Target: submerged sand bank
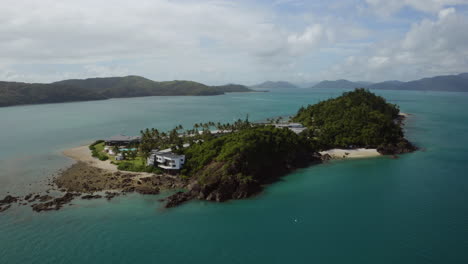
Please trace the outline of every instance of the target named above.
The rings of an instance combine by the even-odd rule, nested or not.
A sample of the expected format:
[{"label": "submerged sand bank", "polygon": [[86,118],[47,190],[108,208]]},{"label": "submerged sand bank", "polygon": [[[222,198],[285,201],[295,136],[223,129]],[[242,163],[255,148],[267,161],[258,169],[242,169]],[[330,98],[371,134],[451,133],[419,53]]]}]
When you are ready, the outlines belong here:
[{"label": "submerged sand bank", "polygon": [[382,155],[376,150],[378,149],[370,149],[360,148],[358,149],[332,149],[320,152],[321,155],[326,155],[328,154],[331,158],[335,159],[352,158],[364,158],[377,157]]}]

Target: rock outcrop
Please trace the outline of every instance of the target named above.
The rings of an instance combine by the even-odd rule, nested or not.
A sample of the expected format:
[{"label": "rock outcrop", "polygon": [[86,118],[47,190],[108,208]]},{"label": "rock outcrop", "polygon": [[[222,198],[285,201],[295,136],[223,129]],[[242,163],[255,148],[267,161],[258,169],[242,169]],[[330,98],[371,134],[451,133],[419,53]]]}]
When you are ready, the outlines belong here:
[{"label": "rock outcrop", "polygon": [[51,201],[45,203],[41,203],[35,204],[31,206],[33,210],[37,212],[54,210],[58,210],[61,208],[66,204],[67,204],[72,201],[75,197],[81,195],[78,193],[67,193],[62,197],[56,198]]},{"label": "rock outcrop", "polygon": [[192,192],[188,191],[190,192],[178,192],[164,199],[166,202],[165,208],[170,208],[178,206],[185,202],[195,198],[195,197]]},{"label": "rock outcrop", "polygon": [[419,149],[406,139],[402,138],[397,144],[388,144],[379,146],[377,149],[378,152],[384,155],[395,155],[409,153],[416,151],[417,149]]},{"label": "rock outcrop", "polygon": [[3,198],[5,199],[0,200],[0,205],[5,205],[13,203],[18,202],[18,197],[14,197],[10,195],[8,195]]},{"label": "rock outcrop", "polygon": [[5,211],[11,207],[11,204],[7,204],[9,205],[1,206],[0,207],[0,212],[4,212]]},{"label": "rock outcrop", "polygon": [[81,197],[81,199],[88,200],[95,199],[99,199],[103,197],[100,195],[85,195]]}]

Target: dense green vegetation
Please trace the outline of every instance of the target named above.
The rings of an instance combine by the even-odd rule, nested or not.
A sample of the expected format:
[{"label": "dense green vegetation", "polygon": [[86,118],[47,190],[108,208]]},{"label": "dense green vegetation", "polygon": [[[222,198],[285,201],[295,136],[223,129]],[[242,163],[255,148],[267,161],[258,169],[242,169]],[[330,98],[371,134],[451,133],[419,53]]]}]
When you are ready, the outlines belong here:
[{"label": "dense green vegetation", "polygon": [[293,121],[299,122],[308,127],[307,135],[318,146],[323,149],[337,147],[345,148],[352,147],[376,147],[388,144],[396,144],[403,139],[403,133],[401,127],[395,120],[398,116],[399,112],[399,108],[395,105],[387,103],[385,99],[370,92],[364,89],[357,89],[351,92],[348,92],[337,98],[324,101],[299,110]]},{"label": "dense green vegetation", "polygon": [[209,86],[197,82],[187,81],[179,81],[157,82],[138,76],[129,76],[125,77],[96,78],[81,80],[66,80],[49,84],[35,84],[12,82],[0,82],[0,106],[7,106],[25,104],[51,103],[77,101],[100,100],[111,98],[150,96],[173,96],[192,95],[196,96],[207,95],[219,95],[228,92],[247,92],[251,90],[246,87],[241,85]]},{"label": "dense green vegetation", "polygon": [[78,101],[101,100],[106,99],[105,95],[98,94],[86,88],[79,88],[65,84],[34,84],[10,82],[0,82],[0,107],[6,106],[29,104],[53,103]]},{"label": "dense green vegetation", "polygon": [[98,140],[89,146],[89,150],[90,149],[92,153],[92,157],[98,158],[99,160],[104,161],[109,159],[108,155],[103,152],[104,146],[104,141],[102,140]]},{"label": "dense green vegetation", "polygon": [[312,87],[310,88],[329,89],[353,89],[359,87],[363,87],[364,83],[360,82],[353,82],[346,80],[342,79],[340,80],[331,81],[327,80],[323,81],[316,84]]},{"label": "dense green vegetation", "polygon": [[291,169],[306,165],[312,160],[313,155],[313,150],[307,139],[298,135],[287,129],[279,129],[272,126],[251,126],[240,130],[235,133],[230,133],[214,138],[211,140],[195,143],[183,151],[187,160],[182,173],[193,177],[197,177],[199,181],[206,183],[216,181],[225,178],[234,177],[240,181],[251,181],[264,182],[281,174]]}]

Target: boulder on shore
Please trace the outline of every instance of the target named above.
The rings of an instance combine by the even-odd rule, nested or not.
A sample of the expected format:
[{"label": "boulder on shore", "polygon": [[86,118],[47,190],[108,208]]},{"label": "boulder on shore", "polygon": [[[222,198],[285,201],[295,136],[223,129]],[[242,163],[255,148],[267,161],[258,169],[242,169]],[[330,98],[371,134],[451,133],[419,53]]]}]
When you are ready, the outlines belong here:
[{"label": "boulder on shore", "polygon": [[167,201],[165,207],[166,208],[170,208],[175,207],[181,204],[194,198],[193,194],[190,192],[178,192],[170,196],[165,199]]},{"label": "boulder on shore", "polygon": [[158,187],[142,186],[137,186],[136,188],[135,186],[135,191],[138,193],[145,195],[152,195],[159,194],[160,191]]},{"label": "boulder on shore", "polygon": [[377,150],[380,153],[384,155],[395,155],[409,153],[416,151],[418,148],[412,144],[412,143],[407,140],[403,138],[398,143],[394,144],[385,144],[378,147]]},{"label": "boulder on shore", "polygon": [[55,198],[54,200],[44,203],[35,204],[31,206],[33,210],[37,212],[54,210],[58,210],[64,206],[62,205],[64,205],[70,202],[75,198],[73,197],[80,195],[79,193],[66,193],[63,197]]},{"label": "boulder on shore", "polygon": [[18,197],[14,197],[10,195],[8,195],[3,198],[5,199],[0,200],[0,205],[7,204],[9,204],[14,203],[18,201]]},{"label": "boulder on shore", "polygon": [[4,207],[0,206],[0,212],[3,212],[10,208],[12,206],[9,204],[5,206]]},{"label": "boulder on shore", "polygon": [[82,199],[88,200],[95,199],[99,199],[103,197],[100,195],[85,195],[80,198]]}]

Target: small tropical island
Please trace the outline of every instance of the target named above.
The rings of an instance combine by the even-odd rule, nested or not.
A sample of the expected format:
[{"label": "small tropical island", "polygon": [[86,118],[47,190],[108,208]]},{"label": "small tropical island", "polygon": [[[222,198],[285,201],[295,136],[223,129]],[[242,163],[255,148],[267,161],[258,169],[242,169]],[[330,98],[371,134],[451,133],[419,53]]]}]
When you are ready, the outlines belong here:
[{"label": "small tropical island", "polygon": [[280,118],[259,123],[250,122],[248,117],[230,124],[224,124],[211,122],[196,124],[190,130],[179,126],[168,132],[162,132],[155,128],[142,130],[140,136],[116,136],[103,140],[99,140],[88,146],[84,146],[65,151],[64,155],[79,161],[53,179],[53,187],[66,194],[61,197],[55,198],[46,194],[30,194],[24,197],[6,196],[0,203],[0,210],[7,210],[13,203],[28,204],[36,211],[57,210],[77,197],[84,199],[112,198],[126,193],[157,194],[164,190],[178,190],[163,199],[166,208],[174,207],[193,199],[221,202],[247,198],[260,193],[265,186],[274,182],[294,170],[338,158],[367,157],[386,155],[392,156],[412,152],[418,149],[404,137],[403,122],[405,116],[401,114],[397,105],[388,103],[385,99],[361,88],[350,92],[345,92],[342,96],[300,108],[296,114],[289,119]]}]

